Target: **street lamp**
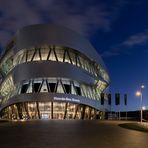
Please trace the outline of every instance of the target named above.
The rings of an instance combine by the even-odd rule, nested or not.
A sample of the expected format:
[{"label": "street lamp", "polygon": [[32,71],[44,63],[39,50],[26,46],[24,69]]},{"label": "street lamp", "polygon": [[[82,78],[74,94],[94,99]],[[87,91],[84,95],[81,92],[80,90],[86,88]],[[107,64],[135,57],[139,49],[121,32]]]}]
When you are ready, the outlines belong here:
[{"label": "street lamp", "polygon": [[136,96],[140,96],[140,111],[141,109],[140,114],[140,120],[142,124],[143,114],[142,102],[143,100],[143,90],[145,86],[143,85],[141,85],[140,89],[141,90],[136,92]]},{"label": "street lamp", "polygon": [[145,110],[147,108],[144,106],[142,106],[142,110]]}]

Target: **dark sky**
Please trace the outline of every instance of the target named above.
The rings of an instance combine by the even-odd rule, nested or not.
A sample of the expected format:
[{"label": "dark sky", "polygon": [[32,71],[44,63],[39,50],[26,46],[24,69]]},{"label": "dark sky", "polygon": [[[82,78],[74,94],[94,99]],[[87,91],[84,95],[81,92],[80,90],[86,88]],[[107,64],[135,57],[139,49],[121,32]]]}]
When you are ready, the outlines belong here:
[{"label": "dark sky", "polygon": [[[110,93],[120,92],[122,96],[124,93],[128,93],[128,105],[126,108],[129,110],[134,110],[139,108],[140,98],[135,96],[135,92],[139,89],[141,84],[145,85],[143,100],[144,106],[148,107],[148,39],[148,0],[0,0],[0,44],[1,50],[11,38],[18,29],[24,26],[32,24],[45,23],[54,23],[63,25],[76,31],[82,34],[88,38],[91,42],[98,52],[102,57],[108,69],[110,76],[111,81],[110,88]],[[113,109],[118,109],[120,108],[124,110],[125,106],[121,105],[120,107],[113,107]],[[122,100],[121,104],[123,104],[123,96]]]}]

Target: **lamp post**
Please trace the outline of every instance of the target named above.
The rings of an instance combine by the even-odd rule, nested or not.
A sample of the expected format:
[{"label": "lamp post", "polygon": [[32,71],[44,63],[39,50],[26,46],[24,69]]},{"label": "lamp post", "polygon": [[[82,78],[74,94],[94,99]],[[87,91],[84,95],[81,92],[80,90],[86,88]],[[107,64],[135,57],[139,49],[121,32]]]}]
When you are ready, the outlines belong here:
[{"label": "lamp post", "polygon": [[136,92],[136,96],[140,96],[140,120],[142,124],[143,114],[143,110],[142,106],[143,98],[143,90],[145,86],[143,85],[141,85],[140,89],[141,90]]}]

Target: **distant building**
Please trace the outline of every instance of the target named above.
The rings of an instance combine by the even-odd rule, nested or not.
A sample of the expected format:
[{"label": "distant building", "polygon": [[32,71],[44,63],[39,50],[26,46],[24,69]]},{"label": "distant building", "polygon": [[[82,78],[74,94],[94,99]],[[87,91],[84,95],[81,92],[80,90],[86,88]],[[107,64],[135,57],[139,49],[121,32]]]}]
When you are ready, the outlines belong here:
[{"label": "distant building", "polygon": [[1,118],[14,120],[15,119],[93,119],[103,111],[107,110],[109,106],[107,105],[101,105],[100,100],[100,93],[104,91],[109,85],[109,77],[107,71],[101,58],[89,42],[79,34],[71,30],[60,26],[43,24],[45,25],[33,25],[25,27],[19,30],[11,41],[7,46],[0,59],[0,70],[2,78],[2,81],[0,85],[0,103],[1,101],[0,110],[0,114]]}]

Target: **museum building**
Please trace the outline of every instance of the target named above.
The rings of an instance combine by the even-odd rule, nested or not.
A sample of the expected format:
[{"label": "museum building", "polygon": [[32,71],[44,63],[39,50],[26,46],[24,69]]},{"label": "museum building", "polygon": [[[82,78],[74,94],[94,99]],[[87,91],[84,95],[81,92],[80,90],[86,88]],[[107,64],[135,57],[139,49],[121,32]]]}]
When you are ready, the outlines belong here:
[{"label": "museum building", "polygon": [[1,55],[0,62],[0,117],[3,119],[8,119],[12,120],[21,119],[94,119],[102,116],[102,113],[109,109],[109,105],[106,102],[105,105],[101,105],[100,94],[108,88],[109,84],[109,76],[106,68],[101,58],[90,42],[81,35],[69,29],[62,26],[50,24],[40,24],[38,25],[34,25],[23,27],[22,29],[18,30],[16,34],[8,44]]}]

